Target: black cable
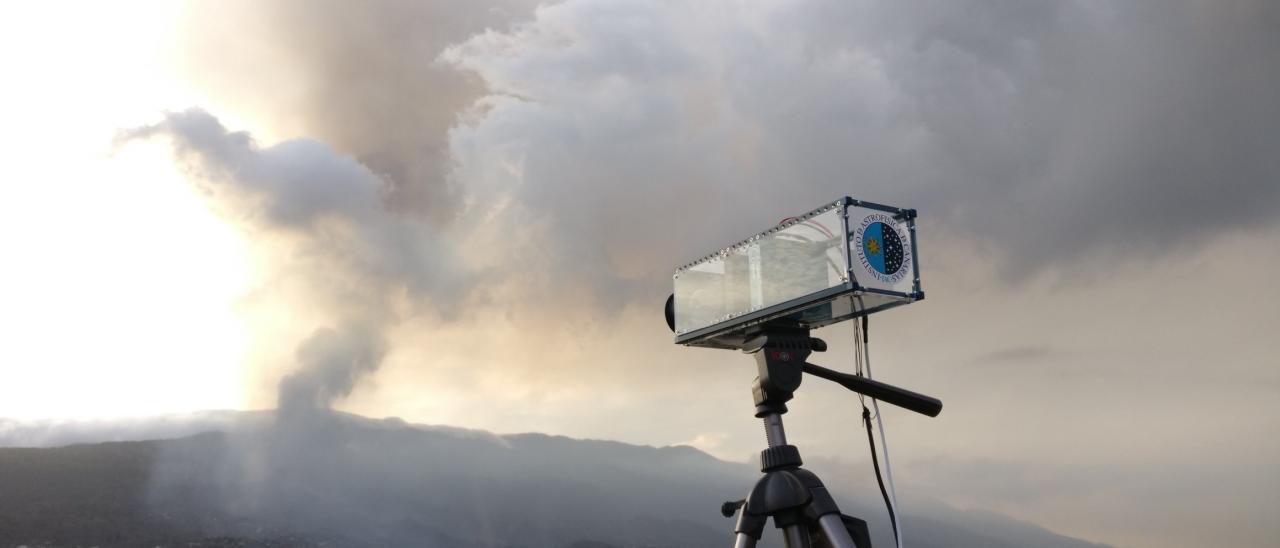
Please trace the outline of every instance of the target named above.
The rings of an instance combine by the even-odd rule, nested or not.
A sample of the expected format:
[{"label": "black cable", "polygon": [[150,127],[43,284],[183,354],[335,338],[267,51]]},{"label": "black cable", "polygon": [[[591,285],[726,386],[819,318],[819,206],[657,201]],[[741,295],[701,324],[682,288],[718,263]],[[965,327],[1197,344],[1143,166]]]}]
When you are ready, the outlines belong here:
[{"label": "black cable", "polygon": [[886,489],[878,463],[877,453],[872,430],[870,410],[864,404],[862,416],[867,433],[871,452],[871,456],[878,485],[888,511],[895,537],[895,545],[901,542],[898,537],[895,511]]},{"label": "black cable", "polygon": [[[898,536],[898,529],[895,510],[887,491],[879,465],[872,427],[870,410],[864,404],[862,416],[868,437],[874,471],[879,488],[887,508],[895,538],[895,545],[901,545]],[[861,338],[859,350],[869,342],[869,330],[868,319],[866,315],[860,317],[861,328],[860,332]],[[856,345],[860,342],[855,340]]]}]

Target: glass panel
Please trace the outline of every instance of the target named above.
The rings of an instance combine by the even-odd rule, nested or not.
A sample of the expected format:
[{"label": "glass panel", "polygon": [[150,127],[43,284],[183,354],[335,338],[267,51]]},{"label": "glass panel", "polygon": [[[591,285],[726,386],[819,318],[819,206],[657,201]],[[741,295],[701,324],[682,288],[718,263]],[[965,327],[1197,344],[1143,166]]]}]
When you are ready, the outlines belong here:
[{"label": "glass panel", "polygon": [[830,206],[776,229],[763,233],[676,272],[674,281],[676,331],[682,334],[843,284],[847,275],[845,239],[838,207]]}]

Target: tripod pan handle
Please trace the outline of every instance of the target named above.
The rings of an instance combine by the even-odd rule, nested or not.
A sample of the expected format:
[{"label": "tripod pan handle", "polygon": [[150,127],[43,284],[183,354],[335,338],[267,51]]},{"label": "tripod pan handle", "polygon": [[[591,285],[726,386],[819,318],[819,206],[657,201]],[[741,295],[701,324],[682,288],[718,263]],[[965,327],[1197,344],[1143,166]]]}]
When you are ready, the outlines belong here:
[{"label": "tripod pan handle", "polygon": [[941,412],[942,402],[935,398],[862,377],[832,370],[806,362],[803,366],[803,372],[835,382],[852,391],[931,417],[935,417]]}]

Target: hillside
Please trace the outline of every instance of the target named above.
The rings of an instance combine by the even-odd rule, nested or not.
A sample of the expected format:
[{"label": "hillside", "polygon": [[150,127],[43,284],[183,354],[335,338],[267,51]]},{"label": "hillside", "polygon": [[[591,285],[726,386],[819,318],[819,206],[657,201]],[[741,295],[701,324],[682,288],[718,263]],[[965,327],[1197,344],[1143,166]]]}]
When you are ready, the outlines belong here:
[{"label": "hillside", "polygon": [[[377,421],[346,415],[331,415],[286,429],[258,419],[232,433],[206,433],[172,440],[115,442],[39,448],[0,448],[0,546],[355,546],[398,546],[544,548],[699,547],[731,544],[732,522],[717,514],[721,501],[741,497],[759,472],[745,465],[722,462],[687,446],[658,448],[533,434],[499,436],[476,431],[412,426],[397,420]],[[929,515],[912,516],[913,547],[1084,548],[1096,546],[998,516],[936,511]],[[878,516],[884,509],[844,506],[848,514]],[[873,531],[878,546],[891,546],[886,531]]]}]

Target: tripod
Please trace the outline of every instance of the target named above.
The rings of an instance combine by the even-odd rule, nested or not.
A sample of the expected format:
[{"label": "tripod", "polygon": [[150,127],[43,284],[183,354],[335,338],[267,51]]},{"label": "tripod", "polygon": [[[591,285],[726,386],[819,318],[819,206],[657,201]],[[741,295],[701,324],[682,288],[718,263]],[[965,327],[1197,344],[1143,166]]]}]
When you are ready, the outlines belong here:
[{"label": "tripod", "polygon": [[758,375],[752,387],[757,417],[764,421],[768,447],[761,454],[761,467],[764,475],[755,485],[746,499],[725,503],[721,512],[728,518],[737,512],[735,548],[754,548],[761,537],[767,521],[771,518],[782,533],[786,548],[871,548],[866,521],[841,514],[831,494],[814,473],[803,469],[798,448],[787,443],[781,416],[788,410],[784,404],[792,398],[805,372],[832,381],[853,391],[930,416],[937,416],[943,405],[939,400],[872,380],[819,367],[805,361],[813,351],[826,351],[825,341],[810,337],[808,328],[766,325],[758,334],[744,345],[744,352],[753,354],[757,363]]}]

